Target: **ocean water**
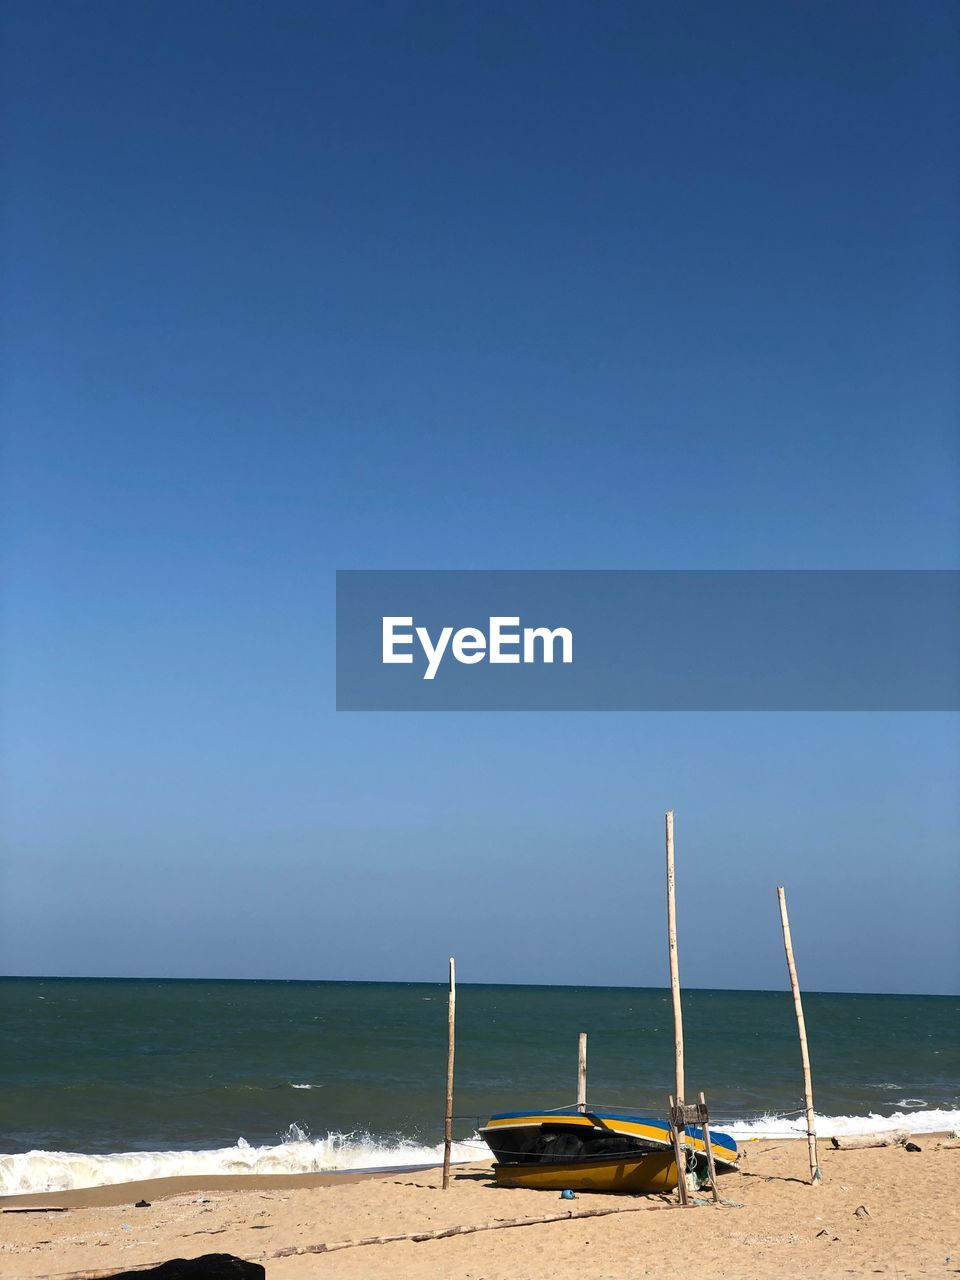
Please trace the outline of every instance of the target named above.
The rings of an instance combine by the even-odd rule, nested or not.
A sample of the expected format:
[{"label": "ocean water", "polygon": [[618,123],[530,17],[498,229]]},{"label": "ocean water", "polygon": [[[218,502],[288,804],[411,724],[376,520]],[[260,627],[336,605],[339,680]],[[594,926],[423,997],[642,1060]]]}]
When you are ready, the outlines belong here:
[{"label": "ocean water", "polygon": [[[4,979],[0,981],[0,1192],[42,1191],[182,1173],[310,1171],[430,1162],[440,1153],[446,1055],[446,987],[441,985],[314,982]],[[486,1152],[475,1131],[491,1112],[531,1105],[555,1107],[575,1102],[578,1032],[588,1032],[588,1097],[596,1105],[622,1105],[663,1117],[672,1082],[672,1023],[669,991],[657,989],[459,985],[454,1157],[464,1160]],[[908,1126],[916,1131],[960,1127],[960,997],[810,994],[804,998],[821,1133]],[[687,1092],[705,1091],[716,1123],[737,1137],[801,1132],[802,1076],[790,993],[691,990],[684,993]]]}]

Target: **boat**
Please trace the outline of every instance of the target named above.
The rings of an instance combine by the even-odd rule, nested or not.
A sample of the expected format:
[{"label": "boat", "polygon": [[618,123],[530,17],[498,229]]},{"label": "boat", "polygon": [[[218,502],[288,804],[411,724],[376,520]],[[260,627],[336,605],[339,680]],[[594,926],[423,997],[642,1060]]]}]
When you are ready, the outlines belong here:
[{"label": "boat", "polygon": [[[596,1108],[567,1107],[554,1110],[495,1113],[480,1132],[496,1159],[494,1173],[497,1186],[624,1192],[656,1192],[673,1190],[678,1184],[670,1123],[631,1112]],[[711,1129],[710,1138],[717,1171],[736,1167],[740,1154],[734,1139]],[[684,1138],[688,1165],[706,1171],[706,1151],[701,1127],[688,1126]]]}]

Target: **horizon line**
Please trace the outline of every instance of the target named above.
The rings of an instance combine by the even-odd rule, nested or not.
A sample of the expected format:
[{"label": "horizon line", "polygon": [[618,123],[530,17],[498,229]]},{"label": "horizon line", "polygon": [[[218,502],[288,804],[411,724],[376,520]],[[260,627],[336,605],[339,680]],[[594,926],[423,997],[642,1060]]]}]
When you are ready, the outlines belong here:
[{"label": "horizon line", "polygon": [[[12,981],[147,982],[220,983],[307,984],[447,987],[447,980],[412,979],[408,980],[327,978],[179,976],[146,975],[0,974],[0,982]],[[457,987],[508,987],[540,989],[670,991],[670,985],[631,984],[464,981],[458,979]],[[878,996],[889,998],[918,998],[951,999],[960,998],[960,992],[889,992],[870,990],[827,990],[810,988],[803,991],[804,995]],[[789,986],[769,988],[739,987],[705,987],[692,985],[681,988],[687,992],[738,994],[791,994]]]}]

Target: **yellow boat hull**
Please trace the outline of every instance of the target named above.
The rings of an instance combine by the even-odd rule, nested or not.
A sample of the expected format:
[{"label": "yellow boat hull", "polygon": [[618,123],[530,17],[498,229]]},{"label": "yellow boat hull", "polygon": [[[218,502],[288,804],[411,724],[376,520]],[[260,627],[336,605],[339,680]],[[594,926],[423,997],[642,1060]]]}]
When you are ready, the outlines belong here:
[{"label": "yellow boat hull", "polygon": [[677,1189],[677,1170],[673,1152],[655,1151],[622,1156],[564,1162],[494,1165],[495,1183],[503,1187],[516,1187],[557,1191],[566,1189],[599,1192],[637,1193],[642,1192],[664,1192]]}]

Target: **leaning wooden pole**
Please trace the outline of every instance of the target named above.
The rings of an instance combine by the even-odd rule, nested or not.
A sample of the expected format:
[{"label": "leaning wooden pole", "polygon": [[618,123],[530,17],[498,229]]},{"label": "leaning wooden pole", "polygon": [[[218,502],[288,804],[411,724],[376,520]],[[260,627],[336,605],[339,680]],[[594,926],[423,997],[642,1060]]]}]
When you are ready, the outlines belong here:
[{"label": "leaning wooden pole", "polygon": [[674,1096],[670,1094],[668,1098],[668,1107],[670,1118],[670,1128],[675,1164],[677,1171],[677,1183],[679,1204],[686,1208],[690,1203],[690,1194],[686,1178],[686,1159],[684,1143],[681,1135],[685,1135],[686,1129],[677,1115],[682,1117],[683,1109],[682,1104],[678,1111]]},{"label": "leaning wooden pole", "polygon": [[455,960],[452,956],[449,961],[448,1030],[448,1043],[444,1135],[444,1152],[442,1182],[442,1189],[445,1190],[449,1187],[452,1140],[455,1045],[455,1015],[456,993]]},{"label": "leaning wooden pole", "polygon": [[685,1096],[683,1031],[678,962],[676,915],[674,847],[674,814],[671,809],[665,815],[669,963],[672,994],[675,1038],[675,1093],[676,1105],[683,1106]]},{"label": "leaning wooden pole", "polygon": [[818,1160],[815,1118],[812,1087],[812,1079],[802,1003],[794,956],[784,887],[780,886],[777,891],[787,965],[792,989],[800,1042],[803,1072],[806,1116],[811,1182],[819,1182],[822,1178]]},{"label": "leaning wooden pole", "polygon": [[708,1170],[713,1199],[716,1204],[720,1202],[716,1171],[709,1125],[707,1108],[704,1094],[701,1090],[699,1094],[699,1103],[701,1118],[702,1137],[706,1155]]},{"label": "leaning wooden pole", "polygon": [[586,1088],[587,1066],[587,1035],[584,1031],[579,1034],[578,1053],[578,1074],[577,1097],[577,1109],[581,1112],[585,1112],[587,1097]]}]

